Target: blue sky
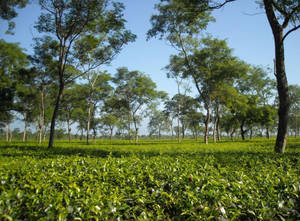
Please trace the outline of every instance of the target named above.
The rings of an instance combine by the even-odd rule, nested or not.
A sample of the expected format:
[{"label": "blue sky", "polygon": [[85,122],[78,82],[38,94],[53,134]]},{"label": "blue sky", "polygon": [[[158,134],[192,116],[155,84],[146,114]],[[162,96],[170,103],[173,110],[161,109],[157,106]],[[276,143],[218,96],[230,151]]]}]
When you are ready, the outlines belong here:
[{"label": "blue sky", "polygon": [[[207,27],[207,32],[221,39],[227,39],[229,46],[234,49],[234,55],[251,64],[273,67],[274,47],[272,33],[263,10],[252,0],[241,0],[230,4],[224,8],[214,12],[213,15],[216,19],[216,23],[212,23]],[[101,68],[114,74],[117,67],[125,66],[132,70],[138,70],[143,72],[150,76],[157,85],[159,90],[164,90],[172,95],[176,93],[176,85],[173,79],[166,79],[166,73],[162,68],[168,64],[169,56],[176,52],[164,41],[153,39],[146,41],[146,32],[151,28],[149,20],[154,11],[154,5],[158,0],[119,0],[125,4],[126,9],[124,13],[128,28],[137,35],[137,40],[124,48],[120,55],[114,60],[110,66]],[[24,9],[19,10],[19,16],[15,19],[16,23],[15,36],[5,35],[6,23],[2,21],[0,23],[0,37],[11,42],[20,42],[21,47],[26,48],[29,54],[31,51],[32,38],[38,35],[34,28],[34,24],[40,12],[39,7],[36,2]],[[300,60],[300,46],[299,41],[295,42],[300,36],[300,30],[290,35],[287,39],[285,44],[286,56],[286,68],[289,84],[300,84],[300,79],[297,65]],[[271,72],[270,77],[274,78]]]}]

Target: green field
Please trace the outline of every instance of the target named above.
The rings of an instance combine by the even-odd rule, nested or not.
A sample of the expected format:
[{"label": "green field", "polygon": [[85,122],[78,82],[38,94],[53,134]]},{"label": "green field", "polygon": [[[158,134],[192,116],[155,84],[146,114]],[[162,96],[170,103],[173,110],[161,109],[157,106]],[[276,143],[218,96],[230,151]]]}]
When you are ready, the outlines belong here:
[{"label": "green field", "polygon": [[158,140],[141,141],[138,145],[130,144],[126,141],[99,141],[94,145],[86,145],[79,141],[70,143],[61,141],[56,142],[54,149],[48,150],[44,144],[13,142],[0,144],[0,220],[300,220],[300,139],[290,138],[287,147],[287,152],[283,154],[277,154],[273,153],[274,140],[256,139],[243,142],[234,142],[224,141],[220,143],[205,145],[201,142],[190,140],[183,141],[178,145],[176,141]]}]

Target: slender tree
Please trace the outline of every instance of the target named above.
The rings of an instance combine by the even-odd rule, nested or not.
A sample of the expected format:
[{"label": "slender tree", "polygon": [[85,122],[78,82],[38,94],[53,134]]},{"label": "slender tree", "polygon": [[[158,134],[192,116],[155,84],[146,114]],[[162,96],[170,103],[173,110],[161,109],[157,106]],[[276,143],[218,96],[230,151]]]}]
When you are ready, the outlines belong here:
[{"label": "slender tree", "polygon": [[[111,54],[118,54],[123,45],[133,40],[136,37],[124,28],[125,21],[122,17],[122,12],[124,8],[121,3],[115,3],[108,0],[73,0],[69,1],[65,0],[40,0],[40,4],[42,8],[46,13],[42,13],[36,26],[37,30],[42,33],[47,33],[55,38],[58,46],[57,48],[58,54],[56,58],[56,67],[59,85],[55,106],[51,123],[49,143],[48,147],[52,148],[54,139],[55,123],[57,116],[65,85],[89,71],[105,63],[109,63],[113,57]],[[89,54],[92,58],[90,61],[89,67],[87,70],[84,62],[85,54]],[[76,71],[67,71],[67,67],[74,64]],[[82,42],[89,42],[86,45]]]},{"label": "slender tree", "polygon": [[143,107],[150,104],[156,99],[164,97],[165,93],[156,90],[156,85],[149,77],[142,73],[138,71],[130,71],[126,68],[119,68],[114,78],[114,82],[116,85],[115,95],[119,98],[120,102],[123,106],[124,110],[126,110],[128,117],[128,134],[130,140],[130,133],[131,123],[133,123],[134,128],[135,141],[137,144],[138,140],[139,126],[142,115],[141,111]]},{"label": "slender tree", "polygon": [[[284,153],[286,148],[286,143],[288,128],[288,115],[290,103],[288,89],[288,84],[285,69],[285,58],[284,41],[290,34],[300,28],[300,21],[299,17],[300,9],[300,1],[296,0],[263,0],[258,2],[265,10],[267,18],[273,34],[275,50],[275,68],[274,73],[276,77],[277,88],[279,100],[278,116],[279,116],[277,136],[274,151],[280,153]],[[239,0],[224,0],[220,1],[216,0],[199,0],[197,1],[189,0],[187,1],[182,1],[183,7],[186,11],[186,13],[196,21],[199,15],[203,14],[203,12],[208,12],[214,9],[222,8],[225,5],[231,2],[237,1]],[[165,0],[165,2],[172,2],[174,1]],[[189,19],[184,19],[185,21],[189,21]]]}]

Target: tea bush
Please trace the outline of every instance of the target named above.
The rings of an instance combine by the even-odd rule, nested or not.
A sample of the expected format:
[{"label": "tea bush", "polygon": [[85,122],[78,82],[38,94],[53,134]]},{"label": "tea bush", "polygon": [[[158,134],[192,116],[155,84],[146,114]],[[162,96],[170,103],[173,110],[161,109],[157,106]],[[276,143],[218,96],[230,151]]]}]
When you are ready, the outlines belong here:
[{"label": "tea bush", "polygon": [[299,149],[300,143],[295,138],[289,142],[288,152],[283,155],[273,153],[273,141],[259,139],[254,141],[242,142],[227,142],[205,145],[201,143],[189,140],[178,144],[174,141],[143,141],[137,146],[124,141],[115,141],[111,143],[107,141],[98,142],[94,145],[87,146],[79,142],[68,143],[62,142],[56,143],[54,150],[48,150],[44,145],[38,145],[34,143],[0,143],[0,220],[300,220],[300,154]]}]

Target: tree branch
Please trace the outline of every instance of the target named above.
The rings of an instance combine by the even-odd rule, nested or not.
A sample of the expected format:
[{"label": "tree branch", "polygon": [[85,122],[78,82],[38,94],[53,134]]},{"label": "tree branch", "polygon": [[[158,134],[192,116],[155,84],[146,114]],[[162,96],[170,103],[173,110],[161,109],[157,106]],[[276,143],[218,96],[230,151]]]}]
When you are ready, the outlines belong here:
[{"label": "tree branch", "polygon": [[282,42],[284,42],[285,38],[291,33],[295,31],[300,28],[300,25],[299,25],[297,26],[296,26],[288,31],[283,37]]},{"label": "tree branch", "polygon": [[220,4],[216,4],[215,6],[208,6],[208,9],[211,10],[215,9],[219,9],[226,5],[228,3],[236,1],[237,0],[225,0],[224,2]]}]

